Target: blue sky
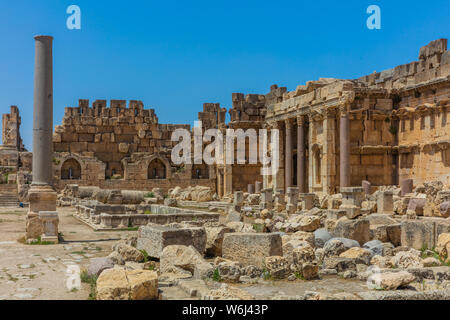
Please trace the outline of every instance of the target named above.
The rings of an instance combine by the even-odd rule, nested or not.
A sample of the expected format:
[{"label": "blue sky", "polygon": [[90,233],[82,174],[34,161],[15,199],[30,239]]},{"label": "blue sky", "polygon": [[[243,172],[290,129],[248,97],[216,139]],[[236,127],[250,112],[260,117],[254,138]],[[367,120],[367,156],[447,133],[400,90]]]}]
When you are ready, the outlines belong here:
[{"label": "blue sky", "polygon": [[[66,106],[77,106],[79,98],[94,99],[140,99],[147,106],[155,109],[161,123],[193,123],[204,102],[220,102],[223,107],[231,108],[231,92],[256,93],[267,93],[271,84],[286,86],[292,91],[298,85],[320,77],[355,78],[417,60],[419,48],[434,39],[450,37],[450,4],[448,0],[422,1],[366,1],[362,0],[330,1],[236,1],[232,0],[198,1],[162,1],[44,0],[40,1],[24,0],[2,1],[0,5],[0,36],[2,43],[0,54],[0,113],[8,113],[10,105],[19,105],[22,117],[21,133],[27,148],[31,149],[32,133],[34,34],[48,34],[54,36],[54,122],[59,125]],[[82,30],[68,30],[66,9],[71,4],[79,5],[82,13]],[[381,7],[381,30],[368,30],[366,9],[371,3]]]}]

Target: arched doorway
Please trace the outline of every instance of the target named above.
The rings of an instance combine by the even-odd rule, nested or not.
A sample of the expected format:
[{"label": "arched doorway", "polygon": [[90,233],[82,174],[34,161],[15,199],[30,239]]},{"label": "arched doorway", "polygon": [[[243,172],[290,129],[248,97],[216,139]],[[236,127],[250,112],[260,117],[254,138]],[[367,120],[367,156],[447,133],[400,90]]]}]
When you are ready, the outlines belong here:
[{"label": "arched doorway", "polygon": [[61,179],[64,180],[80,180],[81,178],[81,166],[78,161],[72,158],[67,160],[63,163],[63,164],[61,168]]},{"label": "arched doorway", "polygon": [[166,167],[164,163],[159,159],[156,158],[150,162],[148,169],[148,179],[166,179]]}]

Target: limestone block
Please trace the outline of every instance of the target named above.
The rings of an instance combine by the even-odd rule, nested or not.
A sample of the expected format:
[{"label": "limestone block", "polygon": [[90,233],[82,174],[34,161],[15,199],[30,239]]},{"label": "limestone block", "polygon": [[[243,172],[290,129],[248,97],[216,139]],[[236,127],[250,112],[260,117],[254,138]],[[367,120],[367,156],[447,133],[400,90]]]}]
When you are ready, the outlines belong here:
[{"label": "limestone block", "polygon": [[140,270],[108,269],[101,273],[97,281],[97,300],[153,300],[158,298],[158,277],[156,271]]},{"label": "limestone block", "polygon": [[192,245],[197,250],[202,253],[205,251],[206,243],[206,230],[202,227],[179,228],[150,224],[149,225],[140,227],[138,231],[137,249],[146,251],[150,257],[160,258],[161,253],[166,246],[173,245],[183,245],[188,246]]},{"label": "limestone block", "polygon": [[350,220],[345,217],[338,220],[335,228],[332,233],[334,237],[340,237],[352,239],[358,241],[360,245],[362,245],[370,240],[370,222],[366,219]]},{"label": "limestone block", "polygon": [[384,192],[379,192],[377,196],[377,212],[380,214],[392,214],[393,212],[393,192],[391,191],[382,191]]},{"label": "limestone block", "polygon": [[264,258],[271,256],[283,256],[282,247],[282,240],[279,233],[226,233],[223,240],[222,249],[223,257],[230,260],[239,262],[246,266],[253,265],[260,267],[264,267]]},{"label": "limestone block", "polygon": [[173,267],[177,267],[190,272],[193,274],[195,278],[201,278],[207,277],[211,275],[214,269],[213,265],[205,261],[203,257],[193,246],[177,245],[169,245],[161,252],[160,256],[160,272],[163,273],[169,272]]},{"label": "limestone block", "polygon": [[430,249],[434,247],[435,241],[435,226],[434,222],[430,221],[425,221],[419,220],[417,221],[408,221],[402,222],[401,227],[401,245],[410,247],[419,250],[426,248]]},{"label": "limestone block", "polygon": [[224,227],[220,226],[218,227],[205,227],[207,240],[206,241],[206,254],[213,256],[222,256],[222,247],[224,236],[227,232],[228,233],[234,232],[234,230],[228,227]]}]

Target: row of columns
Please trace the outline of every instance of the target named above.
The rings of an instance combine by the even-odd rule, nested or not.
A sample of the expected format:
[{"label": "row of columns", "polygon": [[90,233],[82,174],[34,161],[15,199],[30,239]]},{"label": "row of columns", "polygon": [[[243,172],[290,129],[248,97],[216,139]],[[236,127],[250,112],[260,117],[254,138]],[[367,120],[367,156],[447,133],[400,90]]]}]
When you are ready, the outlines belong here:
[{"label": "row of columns", "polygon": [[[350,187],[350,135],[349,120],[347,106],[341,108],[340,117],[340,130],[339,134],[340,138],[340,187]],[[299,193],[306,193],[306,173],[305,160],[306,156],[305,147],[305,116],[297,116],[297,123],[297,185],[299,189]],[[285,120],[285,187],[286,189],[293,186],[293,160],[292,127],[292,120],[290,119]]]}]

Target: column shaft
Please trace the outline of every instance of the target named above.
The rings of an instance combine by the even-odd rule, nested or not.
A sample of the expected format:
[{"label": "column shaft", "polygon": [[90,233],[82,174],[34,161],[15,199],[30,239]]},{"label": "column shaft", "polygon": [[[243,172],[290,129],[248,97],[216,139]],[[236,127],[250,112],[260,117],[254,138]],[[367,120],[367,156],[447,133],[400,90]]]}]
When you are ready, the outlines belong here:
[{"label": "column shaft", "polygon": [[290,121],[286,120],[285,130],[286,136],[285,157],[285,182],[286,190],[288,189],[287,188],[292,186],[292,132],[292,125]]},{"label": "column shaft", "polygon": [[349,119],[347,113],[341,113],[340,122],[340,187],[350,187],[350,165],[349,161],[350,153],[350,148],[349,125]]},{"label": "column shaft", "polygon": [[305,146],[304,127],[303,118],[299,117],[297,121],[297,185],[299,189],[299,193],[305,193]]},{"label": "column shaft", "polygon": [[48,36],[37,36],[35,39],[35,61],[34,84],[34,100],[33,135],[33,160],[32,162],[33,184],[40,185],[52,185],[53,181],[52,165],[53,149],[52,133],[53,129],[53,81],[52,44],[53,38]]}]

